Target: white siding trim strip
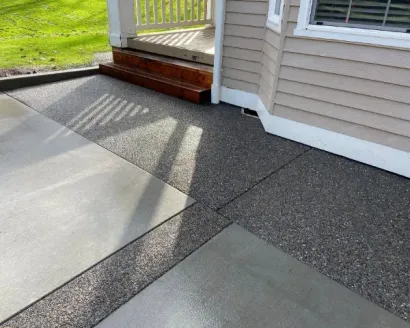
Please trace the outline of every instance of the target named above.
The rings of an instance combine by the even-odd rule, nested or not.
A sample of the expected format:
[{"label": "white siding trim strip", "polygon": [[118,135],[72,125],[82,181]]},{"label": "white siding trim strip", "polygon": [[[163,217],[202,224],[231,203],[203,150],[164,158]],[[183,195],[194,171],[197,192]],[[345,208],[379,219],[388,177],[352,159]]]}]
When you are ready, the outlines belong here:
[{"label": "white siding trim strip", "polygon": [[410,178],[410,153],[385,146],[316,127],[293,121],[273,115],[268,116],[264,125],[267,132],[289,139],[342,156],[361,162],[405,176]]},{"label": "white siding trim strip", "polygon": [[342,156],[380,168],[410,178],[410,153],[399,150],[364,140],[352,137],[294,121],[272,115],[268,111],[258,95],[228,88],[221,86],[221,100],[228,103],[257,111],[266,132],[295,141]]},{"label": "white siding trim strip", "polygon": [[241,107],[247,108],[255,110],[255,107],[258,102],[259,98],[259,96],[255,94],[247,92],[229,88],[222,86],[221,89],[221,101]]}]

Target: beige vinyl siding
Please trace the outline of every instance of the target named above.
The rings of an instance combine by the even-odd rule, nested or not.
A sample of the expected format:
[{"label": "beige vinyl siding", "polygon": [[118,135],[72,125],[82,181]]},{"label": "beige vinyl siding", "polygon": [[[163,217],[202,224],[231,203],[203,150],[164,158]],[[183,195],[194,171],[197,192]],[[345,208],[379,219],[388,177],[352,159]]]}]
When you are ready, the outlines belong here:
[{"label": "beige vinyl siding", "polygon": [[389,116],[381,115],[366,111],[345,106],[341,106],[330,102],[319,101],[308,97],[304,97],[282,92],[276,92],[275,104],[284,105],[300,110],[338,119],[351,122],[357,124],[362,124],[366,121],[366,126],[385,131],[398,134],[403,136],[410,137],[410,121],[396,118]]},{"label": "beige vinyl siding", "polygon": [[224,64],[225,68],[231,68],[236,69],[239,67],[243,70],[247,72],[251,72],[259,74],[260,70],[260,64],[261,63],[257,62],[250,61],[226,57],[224,59]]},{"label": "beige vinyl siding", "polygon": [[253,83],[250,83],[239,80],[237,80],[229,78],[222,78],[222,85],[229,88],[238,90],[242,90],[251,93],[255,93],[255,95],[258,91],[258,85]]},{"label": "beige vinyl siding", "polygon": [[280,69],[272,114],[300,122],[403,150],[410,151],[410,56],[409,51],[384,47],[328,40],[297,37],[293,35],[293,30],[296,26],[299,6],[299,0],[289,0],[290,4]]},{"label": "beige vinyl siding", "polygon": [[251,38],[263,39],[265,34],[265,29],[262,27],[243,26],[237,25],[226,25],[224,31],[225,35],[242,37]]},{"label": "beige vinyl siding", "polygon": [[402,119],[410,121],[410,110],[409,105],[401,102],[392,102],[392,101],[362,94],[350,92],[348,97],[346,97],[346,91],[339,89],[332,89],[327,87],[323,87],[306,83],[301,83],[283,79],[281,79],[278,84],[277,91],[293,94],[318,100],[367,111]]},{"label": "beige vinyl siding", "polygon": [[275,104],[273,110],[275,115],[291,120],[313,126],[361,139],[399,149],[410,152],[410,147],[409,138],[379,130],[370,128],[364,125],[360,125],[321,115],[307,112],[303,110],[293,109],[295,108]]},{"label": "beige vinyl siding", "polygon": [[268,72],[272,75],[274,75],[276,70],[276,61],[271,60],[266,54],[263,54],[262,57],[262,64],[266,70],[264,70]]},{"label": "beige vinyl siding", "polygon": [[274,84],[276,68],[278,57],[280,42],[280,35],[276,32],[270,29],[266,29],[266,32],[264,40],[263,53],[261,63],[261,70],[258,95],[259,95],[266,108],[271,108],[271,106],[274,94]]},{"label": "beige vinyl siding", "polygon": [[258,84],[259,80],[259,73],[255,73],[246,71],[242,69],[241,70],[237,69],[233,69],[231,68],[225,67],[223,76],[231,78],[231,79],[247,81],[248,83]]},{"label": "beige vinyl siding", "polygon": [[275,79],[274,78],[274,73],[270,71],[267,69],[263,68],[261,71],[261,78],[262,78],[266,81],[269,86],[269,87],[273,88],[274,86]]},{"label": "beige vinyl siding", "polygon": [[249,1],[242,1],[235,0],[231,1],[227,1],[226,8],[226,12],[231,13],[241,13],[250,14],[265,15],[266,13],[266,7],[267,9],[265,2],[259,2],[253,1],[253,3],[249,4]]},{"label": "beige vinyl siding", "polygon": [[267,18],[268,4],[266,0],[226,0],[226,9],[224,35],[224,44],[222,64],[222,85],[226,87],[248,92],[258,94],[262,54],[262,50],[264,46],[266,18]]}]

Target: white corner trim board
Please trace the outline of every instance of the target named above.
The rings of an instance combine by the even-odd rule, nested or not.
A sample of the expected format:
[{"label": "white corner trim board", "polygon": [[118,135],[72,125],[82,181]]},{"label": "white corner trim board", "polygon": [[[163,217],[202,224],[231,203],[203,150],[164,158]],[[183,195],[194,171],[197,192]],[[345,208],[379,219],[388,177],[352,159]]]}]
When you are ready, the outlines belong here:
[{"label": "white corner trim board", "polygon": [[220,92],[222,76],[222,66],[223,44],[224,32],[225,10],[225,1],[215,1],[215,42],[214,63],[213,78],[213,82],[211,94],[211,102],[215,104],[219,103],[220,99]]},{"label": "white corner trim board", "polygon": [[238,90],[228,88],[221,86],[221,101],[223,101],[238,106],[257,111],[266,132],[298,142],[351,159],[389,171],[410,178],[410,153],[375,143],[316,127],[294,121],[270,114],[260,99],[258,95]]}]

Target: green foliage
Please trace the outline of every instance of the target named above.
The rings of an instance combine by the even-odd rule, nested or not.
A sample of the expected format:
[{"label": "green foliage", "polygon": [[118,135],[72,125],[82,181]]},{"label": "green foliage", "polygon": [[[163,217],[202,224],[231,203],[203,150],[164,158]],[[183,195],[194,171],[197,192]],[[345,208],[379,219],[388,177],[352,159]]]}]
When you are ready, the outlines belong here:
[{"label": "green foliage", "polygon": [[[92,63],[94,52],[109,51],[108,36],[108,22],[106,4],[106,0],[4,0],[0,6],[0,68],[61,67],[88,65]],[[150,15],[150,21],[153,22],[153,14],[154,0],[141,0],[143,22],[146,23],[145,1],[149,1]],[[159,21],[162,21],[162,0],[157,0]],[[181,0],[180,11],[180,20],[184,20],[185,2]],[[169,0],[165,0],[165,10],[166,21],[169,21]],[[197,19],[197,8],[198,0],[194,0],[193,13],[194,19]],[[187,17],[191,19],[191,0],[187,4]],[[173,1],[173,15],[175,21],[177,10],[177,1]],[[200,11],[202,17],[204,14],[204,3],[202,0]]]},{"label": "green foliage", "polygon": [[93,61],[93,52],[104,51],[109,51],[107,32],[108,28],[106,4],[105,0],[6,0],[0,7],[0,68],[16,68],[45,66],[58,67],[75,66],[89,64]]}]

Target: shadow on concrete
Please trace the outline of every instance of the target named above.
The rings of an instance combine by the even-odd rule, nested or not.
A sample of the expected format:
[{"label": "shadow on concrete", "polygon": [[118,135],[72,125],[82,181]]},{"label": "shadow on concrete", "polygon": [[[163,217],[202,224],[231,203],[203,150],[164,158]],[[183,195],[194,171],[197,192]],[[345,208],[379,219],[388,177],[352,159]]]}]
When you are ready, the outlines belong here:
[{"label": "shadow on concrete", "polygon": [[[239,109],[232,106],[199,106],[101,76],[82,79],[15,91],[9,94],[33,108],[140,167],[213,209],[217,209],[247,190],[280,167],[306,151],[307,147],[279,138],[267,135],[257,119],[241,116]],[[168,221],[100,263],[27,309],[7,323],[7,327],[20,326],[24,320],[37,321],[33,326],[51,327],[69,324],[74,327],[90,327],[102,319],[211,238],[231,222],[202,205],[197,204]],[[162,195],[158,192],[154,197],[148,182],[141,198],[135,204],[134,214],[139,212],[143,203],[156,204]],[[62,129],[45,138],[42,147],[46,147],[65,138],[72,133]],[[73,149],[50,147],[49,157],[60,155]],[[31,158],[25,165],[33,165],[45,158]],[[128,240],[126,226],[122,237],[118,241],[118,245],[123,245],[123,240]],[[44,87],[52,89],[44,93]],[[14,131],[8,131],[9,138]],[[41,105],[35,104],[40,99]],[[22,169],[16,165],[14,169]]]},{"label": "shadow on concrete", "polygon": [[[32,317],[45,319],[44,326],[58,326],[68,322],[75,327],[91,327],[168,270],[217,233],[232,221],[221,217],[209,209],[218,210],[247,191],[277,170],[307,151],[308,147],[266,134],[257,119],[241,116],[239,109],[229,105],[205,106],[194,105],[102,76],[97,76],[10,92],[12,96],[28,104],[33,108],[120,156],[194,198],[200,203],[184,211],[96,266],[23,313],[16,320]],[[256,197],[242,206],[254,210],[269,202],[270,193],[264,192],[264,199]],[[296,187],[285,194],[290,199],[286,206],[292,208],[292,198],[301,187]],[[294,172],[293,184],[304,183],[305,179]],[[47,142],[67,136],[56,133]],[[300,221],[304,218],[304,202],[300,207]],[[308,207],[317,203],[317,198],[309,198]],[[305,185],[307,198],[311,196],[310,187]],[[269,214],[262,213],[267,219],[265,224],[270,225]],[[287,188],[275,191],[281,194]],[[303,163],[304,156],[296,162]],[[283,198],[277,195],[278,203]],[[147,201],[157,202],[150,197]],[[282,213],[280,207],[275,213]],[[135,212],[140,205],[135,204]],[[324,238],[333,238],[327,234]],[[323,193],[323,188],[316,191]],[[327,192],[334,197],[338,195]]]}]

